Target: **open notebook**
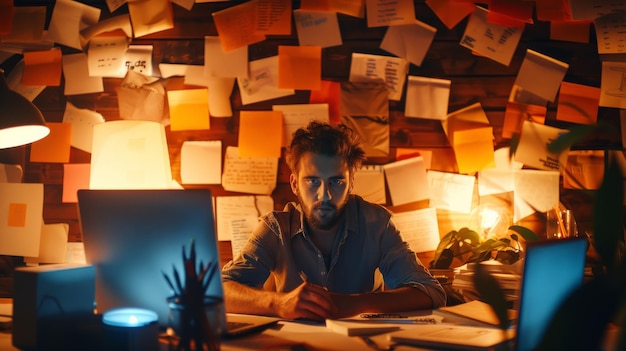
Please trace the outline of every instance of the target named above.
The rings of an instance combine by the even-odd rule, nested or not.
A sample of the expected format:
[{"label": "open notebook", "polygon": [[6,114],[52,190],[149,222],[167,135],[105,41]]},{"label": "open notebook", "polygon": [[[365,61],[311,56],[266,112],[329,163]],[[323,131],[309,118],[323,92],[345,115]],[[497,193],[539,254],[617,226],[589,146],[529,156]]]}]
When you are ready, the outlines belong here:
[{"label": "open notebook", "polygon": [[[174,266],[180,272],[184,272],[182,260],[182,246],[189,250],[190,243],[195,240],[197,258],[205,263],[212,261],[220,262],[215,232],[212,195],[209,190],[202,189],[171,190],[78,190],[78,209],[87,263],[94,265],[96,269],[96,308],[101,314],[112,308],[131,306],[149,309],[158,313],[159,325],[164,331],[168,323],[168,307],[166,301],[171,292],[162,274],[171,274]],[[259,330],[276,322],[277,318],[228,314],[223,317],[225,336],[232,336]],[[207,294],[223,298],[221,275],[217,272],[213,276]],[[236,330],[227,326],[238,326]]]},{"label": "open notebook", "polygon": [[529,351],[535,349],[542,340],[544,332],[551,321],[552,317],[561,304],[583,281],[587,243],[585,239],[573,238],[528,243],[525,259],[518,308],[518,317],[514,327],[507,330],[490,327],[467,326],[448,324],[425,325],[397,332],[391,333],[391,339],[397,343],[429,347],[443,347],[447,349],[466,350],[492,350],[514,341],[515,351]]}]

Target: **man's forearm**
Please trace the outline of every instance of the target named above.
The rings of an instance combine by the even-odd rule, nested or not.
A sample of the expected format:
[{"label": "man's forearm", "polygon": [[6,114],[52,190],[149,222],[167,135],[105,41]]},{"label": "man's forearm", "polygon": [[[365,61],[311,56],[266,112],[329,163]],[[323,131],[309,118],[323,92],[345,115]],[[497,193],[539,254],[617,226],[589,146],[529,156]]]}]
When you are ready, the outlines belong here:
[{"label": "man's forearm", "polygon": [[234,313],[256,314],[263,315],[276,316],[277,314],[275,303],[276,292],[267,291],[250,287],[233,281],[228,281],[223,284],[224,291],[225,307],[227,312]]},{"label": "man's forearm", "polygon": [[338,314],[336,318],[350,317],[364,312],[385,313],[402,312],[432,308],[432,299],[425,293],[421,290],[417,288],[406,286],[398,289],[360,294],[333,294],[332,297],[339,310]]}]

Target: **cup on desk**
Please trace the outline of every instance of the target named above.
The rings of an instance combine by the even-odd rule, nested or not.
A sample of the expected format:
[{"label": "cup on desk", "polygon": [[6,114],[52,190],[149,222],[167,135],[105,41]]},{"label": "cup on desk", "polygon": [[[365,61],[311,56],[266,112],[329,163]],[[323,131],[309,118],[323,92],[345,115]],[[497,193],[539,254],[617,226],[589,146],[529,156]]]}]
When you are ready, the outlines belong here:
[{"label": "cup on desk", "polygon": [[157,313],[146,309],[136,308],[117,308],[105,312],[102,317],[104,342],[106,350],[143,351],[151,351],[158,350],[158,336],[159,332],[158,325],[158,317]]},{"label": "cup on desk", "polygon": [[[193,350],[214,351],[220,350],[222,327],[225,314],[223,301],[222,299],[205,296],[201,306],[196,306],[183,303],[178,298],[168,298],[169,316],[169,322],[168,334],[170,341],[170,346],[175,346],[176,350],[189,351]],[[199,339],[204,345],[194,345]]]},{"label": "cup on desk", "polygon": [[546,212],[546,239],[558,239],[578,236],[576,223],[573,214],[570,210],[555,208],[556,209],[551,209]]}]

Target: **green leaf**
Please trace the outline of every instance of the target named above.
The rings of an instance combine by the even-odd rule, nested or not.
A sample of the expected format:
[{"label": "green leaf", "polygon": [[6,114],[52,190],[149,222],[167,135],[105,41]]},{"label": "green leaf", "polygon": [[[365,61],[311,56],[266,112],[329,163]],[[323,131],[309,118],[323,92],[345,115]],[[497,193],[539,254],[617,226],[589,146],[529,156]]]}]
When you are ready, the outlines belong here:
[{"label": "green leaf", "polygon": [[552,153],[559,153],[571,148],[572,145],[578,142],[594,132],[598,128],[594,125],[575,125],[570,128],[568,132],[562,133],[555,139],[547,145],[547,150]]},{"label": "green leaf", "polygon": [[511,230],[522,236],[527,242],[530,241],[536,241],[540,240],[539,236],[533,231],[528,228],[521,226],[517,225],[513,225],[509,227],[509,230]]}]

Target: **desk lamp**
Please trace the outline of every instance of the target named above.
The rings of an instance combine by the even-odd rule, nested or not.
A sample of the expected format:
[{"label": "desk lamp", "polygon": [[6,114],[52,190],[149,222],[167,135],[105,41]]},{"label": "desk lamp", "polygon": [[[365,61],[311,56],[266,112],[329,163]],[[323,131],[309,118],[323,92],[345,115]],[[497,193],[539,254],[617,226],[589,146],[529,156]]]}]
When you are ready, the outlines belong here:
[{"label": "desk lamp", "polygon": [[4,70],[0,69],[0,149],[9,148],[28,144],[46,137],[50,131],[46,124],[42,114],[37,107],[32,104],[28,99],[9,88],[4,76]]}]

